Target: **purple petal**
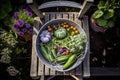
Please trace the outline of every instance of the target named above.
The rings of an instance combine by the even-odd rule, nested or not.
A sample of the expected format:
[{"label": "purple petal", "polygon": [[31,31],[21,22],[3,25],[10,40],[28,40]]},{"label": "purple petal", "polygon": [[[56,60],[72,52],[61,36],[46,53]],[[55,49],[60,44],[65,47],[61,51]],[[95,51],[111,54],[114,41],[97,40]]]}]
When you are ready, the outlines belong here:
[{"label": "purple petal", "polygon": [[22,10],[25,12],[28,12],[28,9],[26,8]]},{"label": "purple petal", "polygon": [[24,23],[24,21],[20,19],[19,19],[17,23],[18,23],[18,26],[23,27]]},{"label": "purple petal", "polygon": [[26,28],[30,28],[31,25],[29,24],[25,24]]},{"label": "purple petal", "polygon": [[28,30],[28,34],[32,34],[33,33],[33,29],[29,29],[31,30]]},{"label": "purple petal", "polygon": [[24,28],[22,30],[24,33],[28,31],[26,30],[28,29]]},{"label": "purple petal", "polygon": [[20,36],[23,36],[25,34],[22,32],[18,32],[19,37]]},{"label": "purple petal", "polygon": [[28,16],[32,16],[32,12],[28,12],[27,14]]},{"label": "purple petal", "polygon": [[14,30],[18,31],[19,29],[18,28],[18,24],[13,24],[13,26]]}]

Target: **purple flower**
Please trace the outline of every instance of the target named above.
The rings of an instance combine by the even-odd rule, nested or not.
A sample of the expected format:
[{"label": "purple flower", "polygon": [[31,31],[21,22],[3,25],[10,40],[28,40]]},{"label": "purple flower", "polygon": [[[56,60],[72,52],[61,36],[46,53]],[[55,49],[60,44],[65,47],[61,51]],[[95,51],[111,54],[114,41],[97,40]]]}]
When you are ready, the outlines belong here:
[{"label": "purple flower", "polygon": [[19,37],[20,36],[23,36],[25,34],[22,32],[18,32]]},{"label": "purple flower", "polygon": [[30,28],[31,25],[29,24],[25,24],[26,28]]},{"label": "purple flower", "polygon": [[18,28],[18,24],[13,24],[14,30],[18,31],[19,29]]},{"label": "purple flower", "polygon": [[24,33],[28,31],[26,30],[28,29],[24,28],[22,30]]},{"label": "purple flower", "polygon": [[26,8],[22,10],[25,12],[28,12],[28,9]]},{"label": "purple flower", "polygon": [[22,27],[24,25],[24,21],[20,19],[19,19],[17,23],[18,23],[18,26]]},{"label": "purple flower", "polygon": [[28,34],[32,34],[33,33],[33,29],[29,29],[28,32]]},{"label": "purple flower", "polygon": [[20,12],[15,12],[13,16],[12,15],[12,19],[16,19],[19,13]]},{"label": "purple flower", "polygon": [[32,16],[32,12],[28,12],[27,14],[28,16]]}]

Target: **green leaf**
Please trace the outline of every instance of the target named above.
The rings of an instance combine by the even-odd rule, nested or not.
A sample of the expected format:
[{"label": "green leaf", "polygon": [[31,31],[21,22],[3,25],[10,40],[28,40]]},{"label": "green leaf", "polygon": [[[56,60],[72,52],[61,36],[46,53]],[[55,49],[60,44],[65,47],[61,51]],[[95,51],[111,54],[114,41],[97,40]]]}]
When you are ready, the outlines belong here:
[{"label": "green leaf", "polygon": [[107,25],[109,28],[115,27],[114,26],[114,21],[109,21]]},{"label": "green leaf", "polygon": [[107,20],[102,18],[100,18],[96,20],[98,25],[103,27],[107,25]]},{"label": "green leaf", "polygon": [[106,19],[109,19],[114,16],[114,10],[112,9],[108,9],[106,13],[105,13],[103,17]]},{"label": "green leaf", "polygon": [[103,17],[103,13],[102,10],[98,10],[94,12],[92,16],[92,18],[96,19],[101,17],[102,15]]},{"label": "green leaf", "polygon": [[104,1],[100,1],[97,6],[99,10],[100,9],[104,9],[105,7],[105,2]]}]

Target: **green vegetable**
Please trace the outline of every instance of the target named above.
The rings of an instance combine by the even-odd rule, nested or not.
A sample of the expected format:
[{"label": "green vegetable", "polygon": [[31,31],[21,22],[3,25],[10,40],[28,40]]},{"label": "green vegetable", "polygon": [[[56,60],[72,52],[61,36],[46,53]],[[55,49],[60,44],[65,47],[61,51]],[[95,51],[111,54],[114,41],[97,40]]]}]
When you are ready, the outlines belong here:
[{"label": "green vegetable", "polygon": [[97,12],[96,10],[92,16],[92,18],[96,19],[101,17],[102,15],[103,17],[103,11],[101,10],[97,10]]},{"label": "green vegetable", "polygon": [[42,45],[44,44],[40,43],[40,48],[42,56],[43,55],[45,59],[49,61],[49,55],[46,50],[46,48]]},{"label": "green vegetable", "polygon": [[49,60],[52,64],[53,63],[55,59],[53,55],[52,54],[51,52],[49,56]]},{"label": "green vegetable", "polygon": [[55,49],[52,49],[51,51],[53,56],[56,58],[56,55],[57,53]]},{"label": "green vegetable", "polygon": [[72,57],[71,55],[65,64],[64,63],[63,70],[67,69],[71,66],[73,65],[73,64],[76,60],[77,55],[75,54],[72,55]]},{"label": "green vegetable", "polygon": [[57,29],[54,33],[55,37],[56,37],[60,39],[64,38],[65,37],[67,33],[65,28],[61,27],[59,27],[58,30]]},{"label": "green vegetable", "polygon": [[57,56],[56,60],[58,63],[63,62],[68,60],[68,58],[72,55],[62,55],[58,57]]}]

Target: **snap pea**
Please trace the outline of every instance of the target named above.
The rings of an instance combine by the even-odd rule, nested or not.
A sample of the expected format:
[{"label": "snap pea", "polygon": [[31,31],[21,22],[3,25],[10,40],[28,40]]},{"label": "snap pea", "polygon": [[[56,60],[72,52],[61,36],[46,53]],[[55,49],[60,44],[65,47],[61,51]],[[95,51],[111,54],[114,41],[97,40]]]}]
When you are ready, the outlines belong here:
[{"label": "snap pea", "polygon": [[63,55],[56,58],[56,60],[58,63],[63,62],[68,60],[68,59],[71,55],[72,54],[68,55]]},{"label": "snap pea", "polygon": [[68,69],[71,65],[72,67],[72,65],[76,60],[77,55],[76,54],[72,54],[74,55],[71,55],[67,61],[63,66],[63,70]]},{"label": "snap pea", "polygon": [[45,47],[44,47],[42,43],[40,43],[40,48],[42,56],[43,55],[45,59],[49,61],[49,56],[47,52]]}]

